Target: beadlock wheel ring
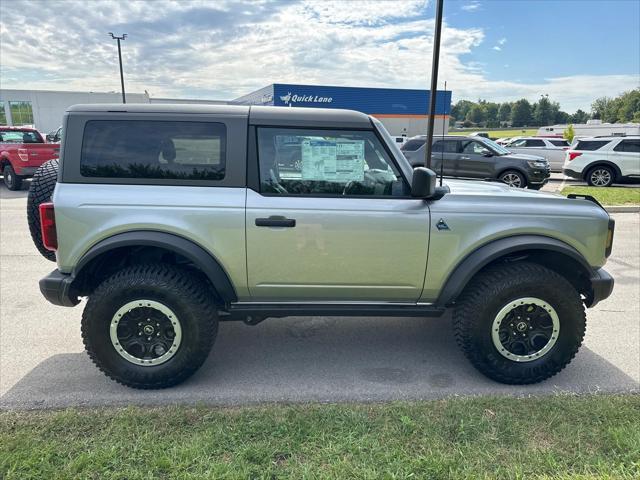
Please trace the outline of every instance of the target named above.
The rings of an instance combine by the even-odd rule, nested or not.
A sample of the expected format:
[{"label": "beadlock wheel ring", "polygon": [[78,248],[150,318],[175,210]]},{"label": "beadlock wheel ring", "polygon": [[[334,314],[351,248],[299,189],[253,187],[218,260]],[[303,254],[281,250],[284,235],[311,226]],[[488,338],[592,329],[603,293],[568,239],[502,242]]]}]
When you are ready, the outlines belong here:
[{"label": "beadlock wheel ring", "polygon": [[[115,312],[110,323],[110,337],[112,345],[118,354],[132,364],[146,367],[159,365],[166,362],[176,354],[181,343],[182,335],[181,323],[175,313],[168,306],[153,300],[141,299],[126,303]],[[127,314],[143,308],[147,312],[151,311],[159,319],[152,321],[142,321],[135,323],[140,329],[136,333],[129,331],[127,337],[132,339],[124,341],[122,328],[123,322],[131,322],[131,319],[127,319]],[[131,348],[126,347],[133,344],[139,345],[144,351],[142,356],[137,356],[131,353]],[[146,349],[147,345],[152,349],[160,347],[165,352],[157,356]],[[154,324],[162,323],[158,330],[152,328]],[[170,345],[166,334],[173,335]],[[136,337],[142,337],[138,341]],[[152,338],[146,342],[146,338]]]},{"label": "beadlock wheel ring", "polygon": [[[556,310],[547,302],[541,299],[533,297],[523,297],[511,301],[502,307],[493,320],[491,335],[493,344],[500,355],[512,361],[521,363],[533,361],[542,357],[550,351],[557,341],[560,331],[560,322]],[[509,342],[505,341],[505,333],[516,336],[516,340],[524,346],[528,345],[531,349],[526,352],[516,352],[513,347],[513,341]],[[542,339],[548,335],[546,342],[540,345]],[[532,321],[526,318],[528,312]],[[533,346],[534,338],[537,346]]]}]

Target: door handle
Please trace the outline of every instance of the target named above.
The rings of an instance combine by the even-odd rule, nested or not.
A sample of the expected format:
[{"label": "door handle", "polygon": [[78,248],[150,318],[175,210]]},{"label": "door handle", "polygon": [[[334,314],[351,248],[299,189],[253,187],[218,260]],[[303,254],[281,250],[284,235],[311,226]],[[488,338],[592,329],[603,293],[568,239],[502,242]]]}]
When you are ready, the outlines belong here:
[{"label": "door handle", "polygon": [[283,216],[271,216],[267,218],[255,218],[255,225],[259,227],[286,227],[291,228],[296,226],[296,220],[287,218]]},{"label": "door handle", "polygon": [[471,158],[467,156],[462,156],[458,158],[461,160],[468,160]]}]

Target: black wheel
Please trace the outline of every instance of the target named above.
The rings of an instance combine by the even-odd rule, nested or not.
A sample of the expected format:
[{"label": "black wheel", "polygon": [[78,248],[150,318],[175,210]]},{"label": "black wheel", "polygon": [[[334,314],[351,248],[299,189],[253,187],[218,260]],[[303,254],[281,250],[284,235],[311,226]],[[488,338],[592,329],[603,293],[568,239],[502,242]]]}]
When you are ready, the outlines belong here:
[{"label": "black wheel", "polygon": [[519,262],[514,264],[491,267],[474,278],[462,294],[454,311],[454,330],[457,341],[466,356],[476,368],[491,379],[508,384],[532,384],[547,379],[562,370],[573,358],[581,345],[586,327],[586,319],[581,297],[572,285],[563,277],[551,270],[533,263]]},{"label": "black wheel", "polygon": [[27,201],[27,220],[32,240],[39,252],[47,259],[52,261],[56,261],[55,252],[46,249],[43,244],[42,239],[40,220],[39,207],[41,203],[50,202],[57,180],[59,164],[57,160],[52,160],[45,163],[38,168],[34,174],[28,194]]},{"label": "black wheel", "polygon": [[207,358],[217,332],[217,311],[212,301],[212,293],[198,277],[186,269],[165,265],[137,265],[122,270],[103,282],[90,296],[82,316],[82,334],[86,350],[92,360],[107,376],[124,385],[140,389],[163,388],[178,384],[193,374]]},{"label": "black wheel", "polygon": [[527,184],[526,179],[523,174],[517,171],[513,170],[509,170],[502,173],[498,178],[502,182],[512,187],[519,188],[525,188]]},{"label": "black wheel", "polygon": [[9,163],[3,168],[3,174],[5,186],[10,190],[15,191],[22,189],[22,177],[16,174],[13,168]]},{"label": "black wheel", "polygon": [[616,175],[615,171],[610,167],[602,165],[604,166],[597,166],[593,168],[588,171],[586,179],[588,184],[595,187],[608,187],[612,185],[615,181]]}]

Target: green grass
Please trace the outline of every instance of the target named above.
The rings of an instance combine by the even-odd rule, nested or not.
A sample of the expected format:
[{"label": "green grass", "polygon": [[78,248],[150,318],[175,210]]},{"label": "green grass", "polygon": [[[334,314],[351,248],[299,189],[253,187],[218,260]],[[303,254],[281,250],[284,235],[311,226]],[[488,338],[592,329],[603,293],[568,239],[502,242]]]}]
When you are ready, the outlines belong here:
[{"label": "green grass", "polygon": [[515,137],[516,136],[536,136],[538,128],[528,129],[520,129],[496,130],[485,130],[481,128],[476,129],[469,129],[462,131],[449,131],[448,134],[451,135],[467,135],[476,131],[483,131],[488,133],[491,138]]},{"label": "green grass", "polygon": [[640,205],[640,188],[610,187],[592,187],[570,186],[562,189],[561,194],[565,196],[572,193],[592,196],[603,205]]},{"label": "green grass", "polygon": [[562,396],[530,398],[461,398],[427,402],[362,405],[312,405],[235,408],[186,407],[66,410],[62,411],[10,412],[0,413],[0,479],[116,478],[120,479],[283,478],[351,479],[404,478],[505,478],[616,479],[640,477],[640,396]]}]

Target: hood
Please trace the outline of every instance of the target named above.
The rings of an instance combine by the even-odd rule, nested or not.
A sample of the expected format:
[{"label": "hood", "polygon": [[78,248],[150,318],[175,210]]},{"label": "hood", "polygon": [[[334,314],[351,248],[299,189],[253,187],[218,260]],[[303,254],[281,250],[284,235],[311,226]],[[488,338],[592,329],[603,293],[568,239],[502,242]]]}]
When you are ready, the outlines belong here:
[{"label": "hood", "polygon": [[593,202],[581,199],[569,199],[559,194],[511,187],[496,181],[489,181],[446,179],[444,183],[451,191],[441,199],[433,203],[438,206],[449,204],[454,209],[460,209],[460,206],[452,206],[460,203],[465,205],[465,211],[472,212],[500,211],[511,214],[520,214],[527,213],[545,216],[551,214],[570,214],[588,216],[603,216],[608,217],[606,211]]},{"label": "hood", "polygon": [[451,194],[474,195],[480,195],[503,196],[513,197],[540,198],[540,197],[565,199],[566,197],[558,194],[527,189],[510,187],[502,182],[496,181],[450,179],[444,178],[444,184],[449,186]]},{"label": "hood", "polygon": [[530,160],[546,161],[545,157],[534,155],[515,153],[512,152],[507,155],[503,156],[512,159],[524,160],[525,161],[527,160],[532,161]]}]

